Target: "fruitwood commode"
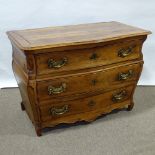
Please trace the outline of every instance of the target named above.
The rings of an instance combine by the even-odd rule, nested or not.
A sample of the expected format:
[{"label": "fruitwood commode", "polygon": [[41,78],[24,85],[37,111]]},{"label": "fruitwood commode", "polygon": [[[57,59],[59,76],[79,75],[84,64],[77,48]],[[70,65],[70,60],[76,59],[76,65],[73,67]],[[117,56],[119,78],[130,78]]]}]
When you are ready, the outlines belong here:
[{"label": "fruitwood commode", "polygon": [[40,136],[44,127],[52,127],[61,123],[73,123],[79,121],[92,121],[102,114],[111,112],[112,110],[126,107],[130,111],[133,107],[133,95],[136,85],[141,73],[143,64],[142,45],[150,31],[148,31],[116,22],[107,22],[103,23],[85,24],[70,26],[51,27],[47,28],[13,31],[7,32],[12,44],[13,50],[13,70],[18,83],[22,98],[21,106],[23,111],[25,109],[28,115],[35,127],[37,135]]}]

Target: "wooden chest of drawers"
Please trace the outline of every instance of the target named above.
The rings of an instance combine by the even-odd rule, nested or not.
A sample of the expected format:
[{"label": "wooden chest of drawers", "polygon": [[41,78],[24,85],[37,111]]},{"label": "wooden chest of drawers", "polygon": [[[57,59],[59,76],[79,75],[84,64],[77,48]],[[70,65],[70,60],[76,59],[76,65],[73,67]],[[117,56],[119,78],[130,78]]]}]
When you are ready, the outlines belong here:
[{"label": "wooden chest of drawers", "polygon": [[47,28],[12,31],[7,32],[12,44],[13,50],[13,61],[12,65],[15,76],[18,83],[22,98],[21,106],[27,113],[34,125],[38,136],[40,136],[44,127],[52,127],[61,123],[73,123],[79,121],[91,121],[103,114],[111,112],[112,110],[126,107],[130,111],[133,107],[133,94],[142,70],[143,63],[142,48],[143,43],[150,32],[139,28],[137,28],[116,22],[108,22],[106,23],[84,24],[71,26],[51,27]]}]

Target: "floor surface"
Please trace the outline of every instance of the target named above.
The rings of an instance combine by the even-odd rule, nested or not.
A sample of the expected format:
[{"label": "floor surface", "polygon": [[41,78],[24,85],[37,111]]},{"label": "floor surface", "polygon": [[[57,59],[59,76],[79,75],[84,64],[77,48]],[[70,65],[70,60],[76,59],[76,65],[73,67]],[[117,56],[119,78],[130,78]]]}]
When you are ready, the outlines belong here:
[{"label": "floor surface", "polygon": [[142,87],[138,86],[134,97],[135,103],[135,107],[130,113],[124,110],[114,113],[105,116],[100,118],[93,122],[89,124],[83,124],[60,127],[49,131],[44,133],[42,137],[37,137],[35,133],[34,128],[25,112],[21,111],[20,106],[20,102],[21,100],[18,88],[0,90],[0,155],[155,155],[155,87]]}]

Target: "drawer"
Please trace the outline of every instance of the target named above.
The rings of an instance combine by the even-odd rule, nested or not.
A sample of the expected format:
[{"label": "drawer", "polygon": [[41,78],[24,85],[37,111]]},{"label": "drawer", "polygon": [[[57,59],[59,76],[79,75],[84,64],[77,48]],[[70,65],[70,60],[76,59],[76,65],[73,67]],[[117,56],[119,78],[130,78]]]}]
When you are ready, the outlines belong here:
[{"label": "drawer", "polygon": [[37,82],[37,87],[38,97],[39,101],[48,100],[61,97],[74,95],[75,97],[75,94],[88,94],[88,93],[102,90],[111,89],[130,84],[132,82],[136,83],[135,82],[139,76],[140,73],[142,68],[142,61],[141,63],[137,63],[133,64],[120,66],[107,69],[100,70],[83,74],[78,74],[57,78],[56,78],[49,80],[41,81]]},{"label": "drawer", "polygon": [[56,75],[55,74],[59,72],[63,73],[63,72],[76,70],[90,68],[104,65],[113,64],[113,63],[125,61],[139,58],[141,56],[141,52],[142,40],[127,40],[120,42],[107,45],[101,47],[97,47],[88,49],[81,49],[66,51],[59,51],[43,54],[39,54],[35,56],[37,72],[37,75],[52,74]]},{"label": "drawer", "polygon": [[94,96],[89,97],[76,100],[63,102],[61,101],[57,103],[52,102],[52,101],[47,103],[49,104],[46,106],[41,106],[40,109],[41,114],[41,118],[43,122],[47,121],[54,120],[70,115],[79,114],[77,113],[82,113],[90,111],[99,110],[106,108],[110,108],[111,107],[116,106],[121,103],[122,105],[124,102],[124,107],[127,102],[127,99],[129,102],[133,89],[134,89],[134,85],[130,85],[132,86],[124,87],[101,94]]}]

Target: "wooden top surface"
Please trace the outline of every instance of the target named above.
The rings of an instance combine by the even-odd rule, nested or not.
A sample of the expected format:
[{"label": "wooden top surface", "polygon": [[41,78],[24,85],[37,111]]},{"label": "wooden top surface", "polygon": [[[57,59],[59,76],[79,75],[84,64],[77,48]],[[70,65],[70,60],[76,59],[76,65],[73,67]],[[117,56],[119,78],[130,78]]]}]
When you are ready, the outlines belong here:
[{"label": "wooden top surface", "polygon": [[152,33],[149,31],[145,30],[127,25],[117,22],[100,22],[102,23],[85,24],[66,26],[62,26],[43,28],[32,29],[11,31],[7,32],[8,36],[13,43],[17,45],[20,49],[25,50],[34,50],[46,48],[50,48],[66,46],[73,45],[79,45],[92,43],[96,43],[109,41],[123,38],[141,35],[146,35]]}]

